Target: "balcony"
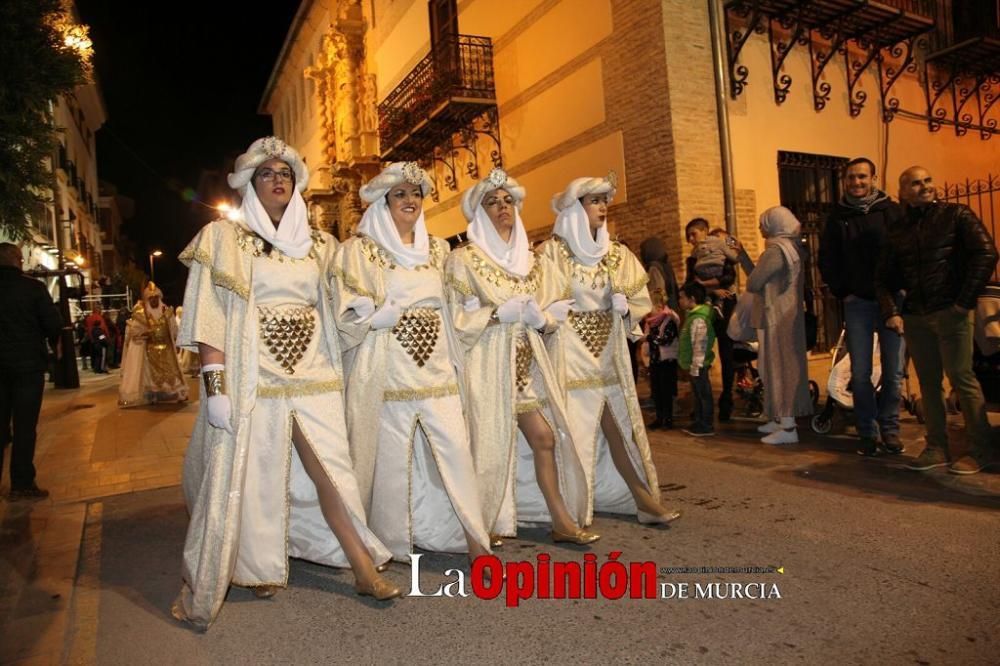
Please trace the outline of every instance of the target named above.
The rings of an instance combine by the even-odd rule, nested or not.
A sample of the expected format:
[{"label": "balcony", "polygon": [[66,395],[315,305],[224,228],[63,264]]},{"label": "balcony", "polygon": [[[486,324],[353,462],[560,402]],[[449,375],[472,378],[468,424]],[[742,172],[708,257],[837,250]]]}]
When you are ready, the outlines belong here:
[{"label": "balcony", "polygon": [[464,35],[452,35],[438,43],[385,99],[379,106],[381,159],[390,161],[411,160],[426,160],[438,146],[450,140],[452,135],[465,129],[477,117],[496,108],[491,40],[487,37]]},{"label": "balcony", "polygon": [[776,104],[782,104],[791,90],[792,79],[782,68],[789,54],[797,45],[808,48],[811,65],[814,107],[818,111],[824,110],[831,97],[831,87],[824,77],[825,67],[839,55],[845,56],[849,112],[852,117],[859,115],[868,95],[857,86],[862,73],[874,64],[879,70],[880,91],[885,119],[890,121],[896,107],[889,93],[898,76],[912,64],[914,39],[936,27],[937,0],[727,0],[725,17],[728,42],[731,95],[736,99],[747,85],[749,73],[747,66],[739,64],[739,53],[753,33],[766,34],[770,44],[772,77]]},{"label": "balcony", "polygon": [[994,2],[961,2],[953,0],[949,12],[942,11],[941,26],[935,35],[925,62],[928,125],[931,132],[938,131],[944,124],[953,126],[957,135],[962,136],[972,130],[976,130],[984,141],[1000,132],[1000,108],[996,103],[1000,96],[1000,6]]},{"label": "balcony", "polygon": [[994,3],[955,2],[952,7],[951,15],[939,32],[927,60],[932,63],[936,63],[974,75],[1000,75],[1000,12],[1000,8]]}]

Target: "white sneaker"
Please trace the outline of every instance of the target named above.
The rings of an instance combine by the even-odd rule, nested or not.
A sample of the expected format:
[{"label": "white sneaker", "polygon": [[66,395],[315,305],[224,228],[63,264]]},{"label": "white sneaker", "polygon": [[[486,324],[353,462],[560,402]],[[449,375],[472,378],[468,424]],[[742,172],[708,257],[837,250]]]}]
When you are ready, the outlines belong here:
[{"label": "white sneaker", "polygon": [[763,443],[775,445],[798,443],[799,439],[795,428],[788,430],[780,429],[760,439]]},{"label": "white sneaker", "polygon": [[756,430],[761,433],[768,434],[773,433],[781,429],[780,422],[772,420],[760,425]]}]

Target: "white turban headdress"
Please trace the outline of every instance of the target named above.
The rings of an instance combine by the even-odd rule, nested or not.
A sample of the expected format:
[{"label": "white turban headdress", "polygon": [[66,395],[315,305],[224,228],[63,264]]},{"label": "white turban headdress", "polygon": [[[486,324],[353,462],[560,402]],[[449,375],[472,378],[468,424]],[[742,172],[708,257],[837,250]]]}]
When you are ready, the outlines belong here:
[{"label": "white turban headdress", "polygon": [[[240,192],[242,200],[239,216],[248,228],[283,253],[295,259],[301,259],[307,256],[312,247],[312,238],[306,206],[301,194],[308,184],[308,168],[299,154],[279,138],[271,136],[255,140],[246,151],[236,159],[234,170],[227,178],[229,185]],[[273,158],[285,162],[294,171],[295,187],[277,227],[259,200],[255,190],[250,184],[257,168],[263,163]]]},{"label": "white turban headdress", "polygon": [[392,255],[404,268],[411,269],[416,266],[427,264],[429,260],[429,238],[422,209],[414,227],[414,241],[412,245],[404,245],[391,216],[385,195],[393,188],[406,183],[419,186],[424,197],[434,190],[433,184],[426,172],[416,162],[398,162],[390,165],[360,188],[359,195],[362,200],[369,204],[363,215],[357,231],[373,240]]},{"label": "white turban headdress", "polygon": [[[487,177],[465,192],[462,198],[462,211],[469,222],[467,233],[469,240],[500,266],[509,272],[522,277],[528,274],[532,265],[532,253],[525,229],[519,214],[525,195],[525,189],[501,169],[495,168]],[[496,189],[503,189],[514,199],[514,225],[509,241],[503,241],[482,205],[482,201],[485,196]]]},{"label": "white turban headdress", "polygon": [[557,215],[553,233],[563,239],[570,247],[577,260],[588,266],[596,265],[605,255],[609,249],[610,239],[606,222],[597,230],[596,239],[591,232],[587,215],[580,200],[590,194],[606,194],[610,202],[616,192],[617,179],[613,171],[606,178],[586,177],[574,179],[563,192],[554,196],[552,206]]},{"label": "white turban headdress", "polygon": [[227,181],[230,187],[239,191],[241,195],[245,196],[245,190],[258,166],[269,159],[278,159],[288,164],[294,172],[296,189],[301,193],[308,185],[309,174],[308,167],[297,151],[292,148],[279,138],[271,136],[258,139],[252,143],[248,149],[235,160],[234,171],[227,176]]}]

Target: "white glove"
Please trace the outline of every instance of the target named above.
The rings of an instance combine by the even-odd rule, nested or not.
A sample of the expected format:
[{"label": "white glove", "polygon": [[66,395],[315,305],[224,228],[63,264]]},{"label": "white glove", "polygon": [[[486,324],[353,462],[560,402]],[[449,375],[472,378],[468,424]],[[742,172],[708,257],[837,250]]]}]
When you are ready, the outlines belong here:
[{"label": "white glove", "polygon": [[472,312],[477,310],[481,308],[481,303],[478,297],[472,296],[463,301],[463,308],[465,312]]},{"label": "white glove", "polygon": [[512,323],[521,321],[525,300],[523,297],[515,297],[505,302],[496,308],[496,313],[497,319],[502,323]]},{"label": "white glove", "polygon": [[219,394],[207,397],[207,416],[209,424],[216,428],[222,429],[231,434],[234,432],[231,424],[232,408],[229,396],[224,394]]},{"label": "white glove", "polygon": [[371,318],[370,323],[371,328],[376,330],[380,329],[391,328],[398,322],[401,314],[401,309],[395,301],[387,298],[383,305],[375,311]]},{"label": "white glove", "polygon": [[700,372],[700,368],[696,366],[692,366],[689,370],[689,375],[693,378],[694,378],[698,377]]},{"label": "white glove", "polygon": [[537,330],[542,329],[545,325],[546,321],[538,303],[533,297],[525,302],[522,314],[522,321],[530,327]]},{"label": "white glove", "polygon": [[347,309],[353,309],[359,320],[365,320],[372,316],[376,310],[374,302],[370,297],[364,296],[358,296],[347,304]]},{"label": "white glove", "polygon": [[612,302],[612,310],[616,313],[623,317],[629,313],[629,308],[627,298],[623,293],[613,293],[611,298]]},{"label": "white glove", "polygon": [[547,307],[546,310],[557,322],[564,322],[568,317],[569,312],[570,312],[575,304],[575,300],[571,299],[555,301]]}]

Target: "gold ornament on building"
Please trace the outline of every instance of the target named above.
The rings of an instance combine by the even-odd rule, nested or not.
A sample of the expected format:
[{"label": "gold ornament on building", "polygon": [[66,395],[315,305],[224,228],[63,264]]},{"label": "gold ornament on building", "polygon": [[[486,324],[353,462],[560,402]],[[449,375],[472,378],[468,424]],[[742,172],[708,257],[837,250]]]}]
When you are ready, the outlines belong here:
[{"label": "gold ornament on building", "polygon": [[603,311],[589,312],[574,312],[570,311],[568,321],[574,330],[595,358],[600,357],[607,343],[613,324],[612,313]]},{"label": "gold ornament on building", "polygon": [[440,332],[441,322],[438,310],[430,308],[413,308],[403,312],[398,322],[392,329],[392,333],[418,366],[422,367],[433,352]]},{"label": "gold ornament on building", "polygon": [[306,306],[279,310],[263,307],[259,307],[259,321],[261,338],[272,357],[284,370],[285,374],[294,374],[294,367],[303,356],[311,340],[315,330],[315,320],[312,307]]}]

